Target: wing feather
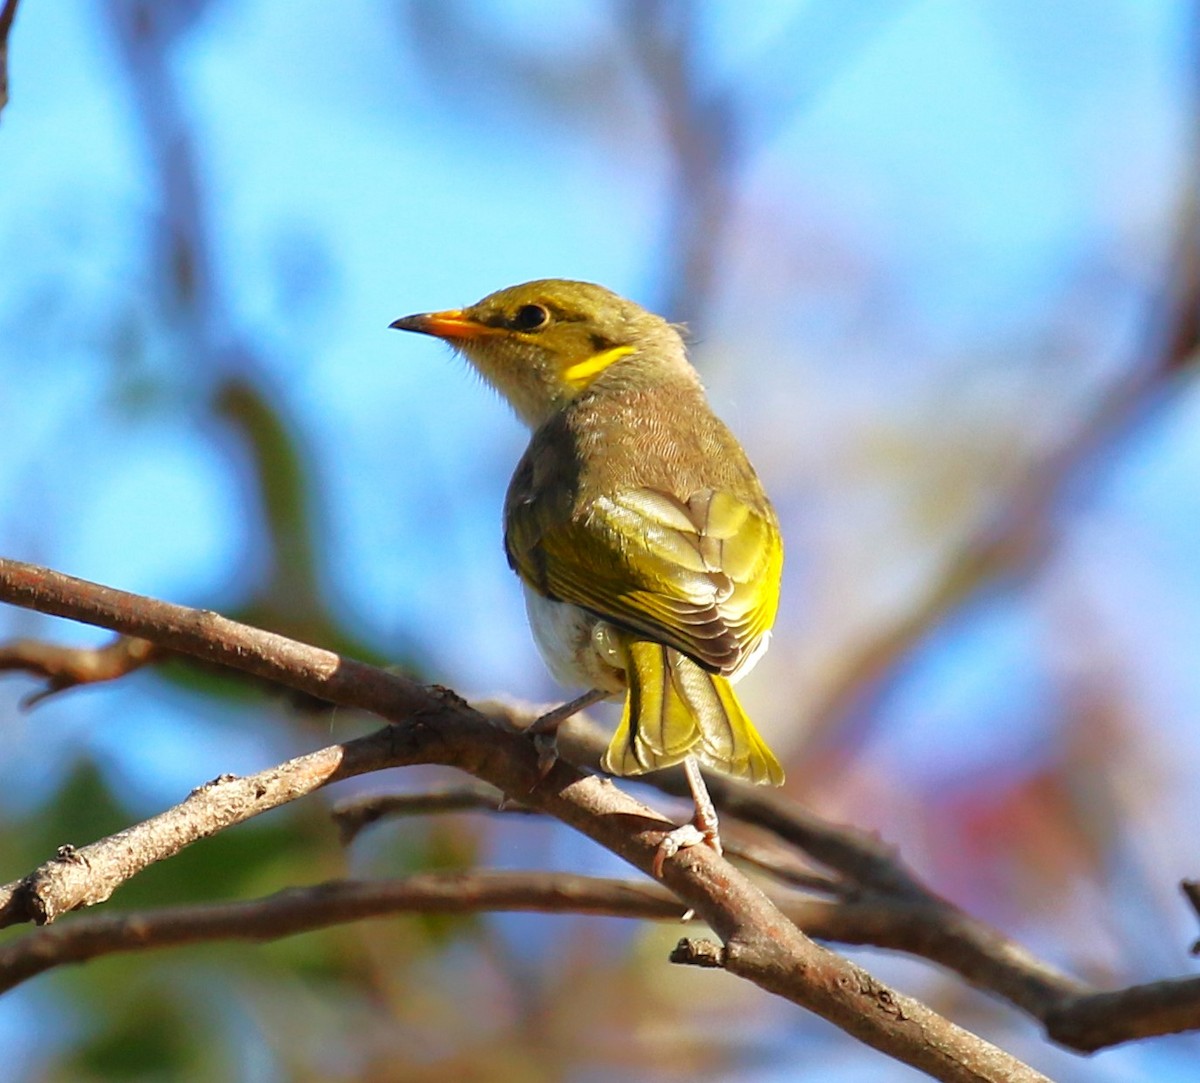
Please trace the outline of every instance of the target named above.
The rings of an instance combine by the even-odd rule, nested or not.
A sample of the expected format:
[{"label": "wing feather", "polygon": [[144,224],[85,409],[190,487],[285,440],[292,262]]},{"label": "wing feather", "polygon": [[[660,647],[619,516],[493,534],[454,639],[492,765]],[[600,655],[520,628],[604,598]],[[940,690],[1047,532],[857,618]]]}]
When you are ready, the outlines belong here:
[{"label": "wing feather", "polygon": [[732,675],[752,656],[775,619],[783,556],[778,527],[768,505],[758,509],[728,492],[706,488],[685,499],[648,487],[594,500],[580,515],[546,507],[527,487],[522,498],[519,470],[506,509],[506,546],[511,564],[535,590],[579,606],[685,653],[710,671]]}]

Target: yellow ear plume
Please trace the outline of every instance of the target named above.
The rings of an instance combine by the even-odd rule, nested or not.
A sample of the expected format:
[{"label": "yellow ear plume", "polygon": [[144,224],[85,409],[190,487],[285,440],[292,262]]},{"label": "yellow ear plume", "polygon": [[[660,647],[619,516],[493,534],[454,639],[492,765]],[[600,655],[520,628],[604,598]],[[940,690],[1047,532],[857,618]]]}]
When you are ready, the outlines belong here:
[{"label": "yellow ear plume", "polygon": [[602,351],[581,362],[575,363],[564,370],[562,376],[565,381],[577,390],[617,360],[634,352],[635,347],[624,345]]}]

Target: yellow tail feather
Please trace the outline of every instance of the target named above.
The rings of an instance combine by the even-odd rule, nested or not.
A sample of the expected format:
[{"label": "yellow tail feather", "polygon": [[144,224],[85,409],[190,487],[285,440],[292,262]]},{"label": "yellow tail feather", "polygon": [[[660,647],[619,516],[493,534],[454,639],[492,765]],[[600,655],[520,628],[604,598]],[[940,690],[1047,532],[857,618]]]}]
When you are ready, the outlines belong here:
[{"label": "yellow tail feather", "polygon": [[652,641],[629,639],[621,643],[626,657],[628,689],[621,720],[602,762],[603,769],[612,774],[635,775],[677,764],[690,755],[716,771],[757,783],[780,785],[784,780],[783,768],[754,728],[726,678],[709,673],[682,653]]}]

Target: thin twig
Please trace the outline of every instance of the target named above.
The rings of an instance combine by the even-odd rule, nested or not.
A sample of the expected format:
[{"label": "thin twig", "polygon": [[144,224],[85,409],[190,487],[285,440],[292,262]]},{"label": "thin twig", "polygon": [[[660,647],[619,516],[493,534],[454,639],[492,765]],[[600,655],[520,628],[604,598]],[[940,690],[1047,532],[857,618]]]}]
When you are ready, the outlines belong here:
[{"label": "thin twig", "polygon": [[476,783],[410,793],[368,795],[339,802],[332,807],[331,815],[337,825],[342,843],[347,846],[367,827],[389,817],[412,816],[447,812],[474,811],[531,813],[537,811],[510,799],[493,787]]},{"label": "thin twig", "polygon": [[459,914],[516,910],[552,913],[597,914],[648,919],[678,919],[685,909],[669,891],[653,883],[594,879],[557,873],[476,872],[423,874],[404,879],[378,882],[336,881],[312,887],[288,889],[258,900],[223,904],[187,906],[121,914],[89,916],[38,931],[0,947],[0,993],[51,968],[117,953],[221,940],[267,941],[361,919],[408,913]]},{"label": "thin twig", "polygon": [[[467,784],[415,792],[369,795],[339,802],[330,810],[343,845],[348,845],[367,827],[389,818],[469,811],[496,813],[537,814],[538,810],[507,798],[493,788],[480,784]],[[848,890],[841,881],[814,872],[782,847],[757,845],[737,839],[735,823],[732,832],[722,836],[724,856],[755,867],[786,884],[825,894],[840,895]]]},{"label": "thin twig", "polygon": [[36,639],[19,639],[0,646],[0,671],[21,671],[47,678],[46,686],[23,699],[21,705],[28,708],[64,690],[82,685],[110,681],[126,675],[161,657],[163,653],[148,640],[133,637],[119,636],[105,646],[92,648],[62,646]]}]

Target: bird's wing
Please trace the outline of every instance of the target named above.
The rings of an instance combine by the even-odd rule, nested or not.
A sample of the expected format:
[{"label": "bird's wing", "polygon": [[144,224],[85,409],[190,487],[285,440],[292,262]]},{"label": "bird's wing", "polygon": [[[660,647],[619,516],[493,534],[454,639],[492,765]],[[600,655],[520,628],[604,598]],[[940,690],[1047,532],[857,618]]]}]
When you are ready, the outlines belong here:
[{"label": "bird's wing", "polygon": [[705,489],[684,500],[655,489],[644,488],[595,499],[584,513],[564,517],[530,494],[510,500],[506,509],[506,548],[511,564],[528,584],[552,598],[575,604],[687,654],[709,670],[733,674],[755,650],[773,622],[777,607],[783,548],[774,518],[725,491]]}]

